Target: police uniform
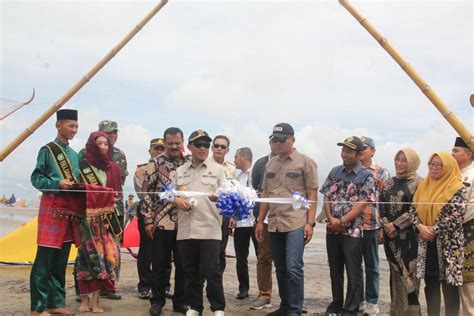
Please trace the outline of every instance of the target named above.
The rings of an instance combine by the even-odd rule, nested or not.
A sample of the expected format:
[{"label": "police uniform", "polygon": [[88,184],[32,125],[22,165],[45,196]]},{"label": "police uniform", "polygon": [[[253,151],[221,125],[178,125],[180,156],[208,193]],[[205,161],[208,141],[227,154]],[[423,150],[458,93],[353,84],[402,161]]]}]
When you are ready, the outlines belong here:
[{"label": "police uniform", "polygon": [[[187,285],[186,300],[192,310],[201,313],[203,309],[203,287],[202,279],[206,280],[207,285],[206,292],[212,311],[223,311],[225,307],[225,301],[219,257],[221,238],[221,226],[222,218],[215,204],[206,197],[198,197],[195,204],[190,211],[178,209],[178,230],[177,234],[178,248],[183,264]],[[178,191],[194,191],[214,194],[226,178],[222,167],[211,159],[208,159],[198,165],[193,165],[191,160],[177,169],[172,179]],[[205,141],[210,144],[211,139],[206,132],[199,130],[192,133],[189,138],[189,143]]]}]

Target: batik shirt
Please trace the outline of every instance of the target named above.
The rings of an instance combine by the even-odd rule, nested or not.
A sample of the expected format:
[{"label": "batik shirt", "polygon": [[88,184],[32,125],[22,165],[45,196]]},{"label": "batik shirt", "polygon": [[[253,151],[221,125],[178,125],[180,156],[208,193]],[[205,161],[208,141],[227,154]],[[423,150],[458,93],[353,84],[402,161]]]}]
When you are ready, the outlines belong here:
[{"label": "batik shirt", "polygon": [[[373,204],[368,204],[363,213],[363,230],[377,230],[380,226],[379,211],[379,207],[377,203]],[[377,191],[376,196],[376,201],[378,201],[380,193],[385,183],[390,177],[388,170],[382,167],[378,164],[373,163],[368,167],[366,169],[371,172],[374,178],[375,183]]]},{"label": "batik shirt", "polygon": [[[433,226],[436,236],[436,243],[438,259],[439,274],[440,280],[446,280],[447,283],[454,286],[461,286],[463,283],[464,243],[464,237],[462,224],[467,205],[467,200],[466,198],[467,192],[465,188],[461,188],[453,196],[441,209],[437,217]],[[418,250],[416,275],[420,279],[424,279],[426,272],[428,242],[419,237],[418,242]],[[419,218],[415,208],[412,206],[409,211],[412,219],[413,224],[416,228],[418,224],[423,224]],[[427,271],[432,273],[434,271]]]},{"label": "batik shirt", "polygon": [[[333,168],[329,174],[319,192],[326,196],[331,204],[331,213],[333,217],[340,218],[347,214],[357,203],[362,202],[375,203],[377,190],[374,179],[371,173],[367,170],[359,163],[353,170],[349,170],[343,165]],[[328,227],[327,234],[337,234],[341,233],[352,237],[362,237],[363,223],[363,218],[362,213],[344,227],[341,232],[334,233]]]},{"label": "batik shirt", "polygon": [[176,229],[177,214],[177,210],[174,203],[159,199],[158,193],[165,191],[165,186],[169,186],[173,183],[169,175],[179,167],[189,160],[189,156],[182,156],[177,159],[173,159],[165,155],[161,155],[154,158],[147,164],[145,182],[143,188],[147,193],[143,194],[142,198],[143,204],[140,210],[143,216],[145,225],[154,223],[159,229],[172,230]]}]

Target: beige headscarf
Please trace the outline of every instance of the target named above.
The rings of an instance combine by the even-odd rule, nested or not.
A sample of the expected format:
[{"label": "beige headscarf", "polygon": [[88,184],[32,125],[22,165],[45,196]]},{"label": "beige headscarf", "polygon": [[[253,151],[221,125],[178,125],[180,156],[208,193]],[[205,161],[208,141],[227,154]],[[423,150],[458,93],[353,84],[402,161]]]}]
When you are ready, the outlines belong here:
[{"label": "beige headscarf", "polygon": [[406,156],[407,162],[407,171],[404,173],[398,173],[397,172],[396,177],[400,179],[413,179],[418,177],[417,173],[416,173],[420,164],[420,159],[418,155],[414,149],[410,148],[403,148],[396,153],[395,158],[396,158],[398,154],[402,152]]},{"label": "beige headscarf", "polygon": [[429,173],[425,179],[421,182],[416,191],[413,200],[413,204],[420,219],[422,224],[430,226],[433,226],[438,215],[442,207],[451,200],[454,194],[463,187],[463,183],[461,181],[461,172],[455,159],[447,152],[438,152],[431,155],[429,161],[430,163],[436,154],[443,162],[443,174],[441,178],[437,180],[431,177]]}]

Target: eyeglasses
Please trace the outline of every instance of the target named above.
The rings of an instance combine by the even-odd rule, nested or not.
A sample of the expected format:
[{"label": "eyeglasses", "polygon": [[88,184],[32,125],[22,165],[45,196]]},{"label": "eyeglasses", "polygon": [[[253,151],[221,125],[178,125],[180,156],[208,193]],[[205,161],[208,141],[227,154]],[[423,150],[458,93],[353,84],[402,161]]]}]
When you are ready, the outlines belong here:
[{"label": "eyeglasses", "polygon": [[274,138],[270,141],[275,144],[276,143],[285,143],[288,138]]},{"label": "eyeglasses", "polygon": [[217,149],[219,149],[219,148],[223,150],[227,149],[228,147],[227,145],[221,144],[213,144],[213,147]]},{"label": "eyeglasses", "polygon": [[203,148],[209,149],[210,147],[210,143],[193,143],[193,146],[196,148],[200,148],[205,147]]},{"label": "eyeglasses", "polygon": [[428,167],[432,169],[441,169],[443,168],[443,164],[428,163]]}]

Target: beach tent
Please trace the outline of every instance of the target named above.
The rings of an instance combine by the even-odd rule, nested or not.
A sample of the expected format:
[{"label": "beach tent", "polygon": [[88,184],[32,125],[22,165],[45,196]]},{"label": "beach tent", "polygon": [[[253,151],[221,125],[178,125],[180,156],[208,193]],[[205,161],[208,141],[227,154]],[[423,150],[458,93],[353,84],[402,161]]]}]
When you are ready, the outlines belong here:
[{"label": "beach tent", "polygon": [[21,207],[26,207],[27,205],[26,199],[22,198],[23,199],[20,199],[18,206]]},{"label": "beach tent", "polygon": [[138,228],[138,224],[137,217],[135,217],[125,226],[124,231],[123,242],[121,246],[121,247],[126,248],[135,248],[140,246],[140,238]]},{"label": "beach tent", "polygon": [[16,198],[14,194],[12,194],[12,195],[8,200],[6,203],[6,205],[13,206],[13,205],[16,201]]},{"label": "beach tent", "polygon": [[[35,258],[37,245],[36,246],[37,234],[37,217],[34,218],[22,225],[14,231],[7,235],[0,238],[0,263],[17,264],[32,264]],[[77,251],[76,246],[72,245],[69,257],[69,262],[74,262],[77,255]]]}]

